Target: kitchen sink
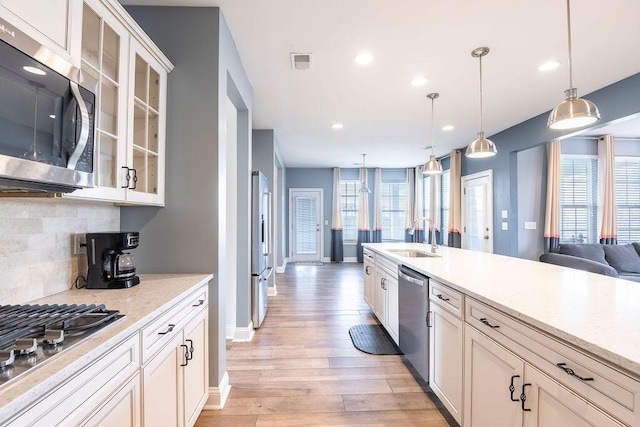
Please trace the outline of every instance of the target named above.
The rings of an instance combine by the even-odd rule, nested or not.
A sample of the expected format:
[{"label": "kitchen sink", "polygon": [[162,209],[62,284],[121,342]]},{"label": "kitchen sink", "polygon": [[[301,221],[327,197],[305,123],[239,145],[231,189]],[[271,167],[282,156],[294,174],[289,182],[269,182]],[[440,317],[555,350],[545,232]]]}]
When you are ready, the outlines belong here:
[{"label": "kitchen sink", "polygon": [[388,251],[394,254],[405,257],[412,258],[437,257],[440,255],[432,253],[416,250],[408,249],[388,249]]}]

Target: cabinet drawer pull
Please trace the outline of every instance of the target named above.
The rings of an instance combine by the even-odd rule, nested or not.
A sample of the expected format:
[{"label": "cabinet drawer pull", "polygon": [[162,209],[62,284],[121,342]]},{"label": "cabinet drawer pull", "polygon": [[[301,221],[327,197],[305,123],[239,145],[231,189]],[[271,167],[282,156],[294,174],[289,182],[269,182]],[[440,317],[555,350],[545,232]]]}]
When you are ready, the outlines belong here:
[{"label": "cabinet drawer pull", "polygon": [[185,341],[189,343],[189,347],[187,351],[186,356],[187,361],[193,359],[193,351],[194,353],[193,341],[190,339],[186,339]]},{"label": "cabinet drawer pull", "polygon": [[134,174],[132,180],[134,184],[133,187],[128,188],[132,190],[138,189],[137,188],[137,183],[138,179],[137,174],[137,170],[133,168],[130,169],[134,172]]},{"label": "cabinet drawer pull", "polygon": [[525,408],[525,402],[527,398],[526,397],[525,391],[525,387],[530,386],[532,385],[529,383],[525,383],[527,384],[523,384],[522,388],[522,392],[520,397],[521,403],[521,407],[523,411],[528,412],[532,410],[530,409]]},{"label": "cabinet drawer pull", "polygon": [[582,381],[594,381],[594,378],[590,377],[583,377],[575,373],[573,369],[566,367],[566,363],[557,363],[556,365],[561,369],[567,373],[567,374],[576,378]]},{"label": "cabinet drawer pull", "polygon": [[511,401],[518,402],[519,400],[518,398],[514,398],[514,392],[515,390],[514,381],[516,378],[520,378],[520,376],[518,375],[513,375],[511,378],[511,380],[509,388]]},{"label": "cabinet drawer pull", "polygon": [[206,300],[202,299],[196,304],[192,305],[192,307],[198,307],[203,305],[205,301]]},{"label": "cabinet drawer pull", "polygon": [[480,318],[479,320],[484,324],[490,327],[495,329],[501,327],[498,325],[494,325],[490,324],[487,318]]},{"label": "cabinet drawer pull", "polygon": [[181,344],[180,346],[184,348],[185,348],[185,364],[181,363],[180,366],[187,366],[188,364],[189,359],[190,361],[189,354],[189,350],[187,345]]},{"label": "cabinet drawer pull", "polygon": [[158,335],[164,335],[170,332],[175,328],[175,324],[169,324],[167,330],[163,331],[164,332],[159,332]]},{"label": "cabinet drawer pull", "polygon": [[442,294],[438,294],[436,295],[437,297],[438,298],[443,301],[448,301],[451,299],[449,298],[444,298]]}]

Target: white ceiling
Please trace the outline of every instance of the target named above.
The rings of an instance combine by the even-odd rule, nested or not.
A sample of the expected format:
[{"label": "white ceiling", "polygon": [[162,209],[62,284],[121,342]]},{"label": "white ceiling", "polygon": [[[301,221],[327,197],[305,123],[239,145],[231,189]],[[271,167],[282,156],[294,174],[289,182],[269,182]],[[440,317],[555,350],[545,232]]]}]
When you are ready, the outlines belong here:
[{"label": "white ceiling", "polygon": [[[551,109],[561,101],[568,86],[566,3],[560,0],[272,0],[121,0],[127,4],[199,6],[219,6],[227,21],[254,91],[253,129],[274,129],[287,167],[352,167],[366,153],[366,166],[405,167],[423,163],[429,155],[424,146],[430,145],[430,101],[425,97],[428,92],[439,92],[440,96],[435,102],[434,136],[437,156],[465,146],[474,139],[479,128],[479,63],[469,54],[475,47],[488,46],[492,51],[483,60],[484,98],[484,129],[489,136]],[[640,0],[574,0],[571,4],[574,82],[580,96],[640,72]],[[313,53],[313,70],[293,71],[290,64],[290,52]],[[369,66],[357,66],[352,59],[359,51],[369,51],[375,58]],[[537,67],[551,58],[562,62],[557,70],[541,73]],[[423,75],[430,80],[426,86],[414,88],[408,82],[417,75]],[[334,131],[330,126],[335,122],[344,123],[344,129]],[[446,124],[455,125],[454,131],[445,132],[440,129]]]}]

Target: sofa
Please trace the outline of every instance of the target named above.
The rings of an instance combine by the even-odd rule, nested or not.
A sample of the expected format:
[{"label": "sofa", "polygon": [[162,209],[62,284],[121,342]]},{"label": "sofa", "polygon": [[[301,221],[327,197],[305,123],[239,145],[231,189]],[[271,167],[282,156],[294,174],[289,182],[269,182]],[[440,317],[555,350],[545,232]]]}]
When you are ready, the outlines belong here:
[{"label": "sofa", "polygon": [[539,261],[554,264],[633,281],[640,282],[640,243],[635,243],[624,245],[590,244],[562,244],[555,250],[540,256]]}]

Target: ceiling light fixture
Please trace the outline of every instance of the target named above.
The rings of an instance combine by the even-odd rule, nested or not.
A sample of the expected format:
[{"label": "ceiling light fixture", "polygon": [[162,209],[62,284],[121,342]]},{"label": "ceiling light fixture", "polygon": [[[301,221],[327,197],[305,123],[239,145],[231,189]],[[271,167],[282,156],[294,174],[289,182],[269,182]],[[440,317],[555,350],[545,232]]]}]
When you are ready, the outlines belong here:
[{"label": "ceiling light fixture", "polygon": [[454,126],[452,125],[446,125],[442,127],[442,130],[445,131],[450,131],[454,129]]},{"label": "ceiling light fixture", "polygon": [[571,129],[588,125],[593,123],[600,119],[600,114],[595,104],[588,100],[577,97],[577,89],[573,87],[572,74],[572,61],[571,36],[570,13],[570,0],[567,0],[567,14],[568,48],[569,82],[569,88],[565,92],[565,100],[554,108],[549,116],[547,124],[550,129]]},{"label": "ceiling light fixture", "polygon": [[359,193],[370,193],[371,191],[368,187],[367,183],[367,179],[365,158],[366,154],[362,154],[363,159],[362,163],[362,167],[364,170],[363,178],[360,184]]},{"label": "ceiling light fixture", "polygon": [[428,79],[424,77],[420,76],[418,76],[411,80],[410,84],[417,87],[426,85],[428,83]]},{"label": "ceiling light fixture", "polygon": [[560,62],[553,60],[554,61],[549,61],[539,66],[539,71],[546,72],[546,71],[550,71],[559,67],[560,63]]},{"label": "ceiling light fixture", "polygon": [[442,167],[439,161],[435,158],[434,153],[434,146],[435,146],[433,134],[434,112],[434,100],[439,97],[439,93],[430,93],[426,96],[431,100],[431,153],[430,158],[425,164],[423,170],[423,174],[430,175],[437,175],[442,174]]},{"label": "ceiling light fixture", "polygon": [[342,129],[344,127],[343,124],[339,123],[335,123],[331,125],[332,129]]},{"label": "ceiling light fixture", "polygon": [[467,147],[465,152],[465,156],[471,158],[481,158],[493,156],[497,154],[497,149],[494,143],[484,136],[483,125],[483,110],[482,71],[482,57],[489,53],[489,47],[480,47],[475,49],[471,53],[472,57],[476,57],[479,58],[480,70],[480,130],[477,134],[477,139],[470,143]]},{"label": "ceiling light fixture", "polygon": [[354,57],[354,60],[357,64],[362,65],[367,65],[373,62],[373,57],[371,54],[367,53],[360,53]]}]

